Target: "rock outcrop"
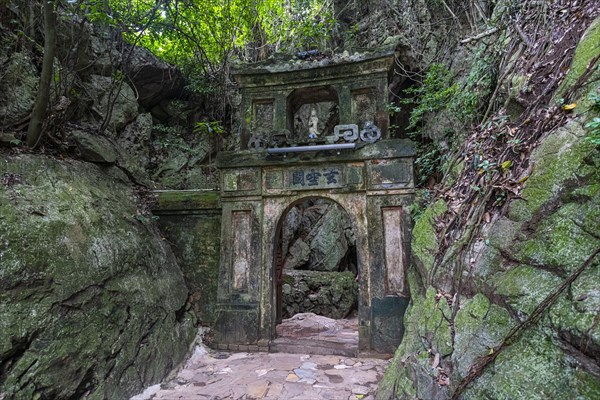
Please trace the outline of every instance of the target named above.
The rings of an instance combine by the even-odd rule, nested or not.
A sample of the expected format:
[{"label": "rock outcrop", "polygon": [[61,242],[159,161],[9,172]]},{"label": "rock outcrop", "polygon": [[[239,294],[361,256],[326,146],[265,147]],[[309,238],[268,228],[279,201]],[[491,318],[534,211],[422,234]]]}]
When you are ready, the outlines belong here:
[{"label": "rock outcrop", "polygon": [[345,210],[334,203],[318,199],[297,206],[291,209],[286,216],[286,220],[282,230],[282,248],[286,254],[284,261],[284,269],[305,269],[315,271],[327,271],[331,272],[349,270],[356,272],[355,260],[352,260],[352,252],[354,244],[354,238],[352,224]]},{"label": "rock outcrop", "polygon": [[188,291],[182,274],[169,247],[146,212],[143,198],[136,196],[127,178],[118,168],[77,161],[60,161],[42,155],[1,156],[0,172],[0,391],[4,398],[73,398],[124,399],[150,384],[157,383],[183,359],[196,333],[194,315],[187,310]]},{"label": "rock outcrop", "polygon": [[298,313],[310,312],[318,315],[335,319],[346,318],[357,307],[358,297],[358,284],[353,273],[348,271],[343,272],[293,271],[285,271],[283,278],[284,283],[282,288],[283,302],[284,306],[282,312],[283,318],[289,318]]},{"label": "rock outcrop", "polygon": [[128,56],[128,61],[125,67],[127,75],[131,81],[138,94],[138,101],[147,111],[163,100],[180,97],[184,92],[184,86],[185,82],[180,71],[171,65],[159,59],[147,50],[139,47],[127,45],[124,50]]},{"label": "rock outcrop", "polygon": [[[571,101],[578,106],[575,114],[566,114],[565,122],[544,134],[529,156],[529,169],[521,176],[522,190],[506,204],[504,213],[482,215],[479,233],[471,238],[466,234],[448,245],[453,258],[439,256],[439,251],[448,241],[448,236],[439,235],[443,215],[457,206],[451,197],[441,198],[429,206],[415,224],[412,241],[414,261],[409,277],[412,300],[406,315],[404,339],[379,387],[377,399],[471,399],[494,398],[560,399],[569,398],[594,399],[600,397],[600,320],[600,240],[597,225],[600,220],[600,153],[584,128],[587,120],[599,110],[590,108],[592,95],[598,95],[600,71],[597,67],[600,20],[596,20],[581,38],[568,74],[553,101],[569,92]],[[541,91],[549,84],[543,79],[543,87],[524,89],[520,94]],[[562,118],[573,106],[560,109],[555,120]],[[588,81],[582,87],[575,84]]]}]

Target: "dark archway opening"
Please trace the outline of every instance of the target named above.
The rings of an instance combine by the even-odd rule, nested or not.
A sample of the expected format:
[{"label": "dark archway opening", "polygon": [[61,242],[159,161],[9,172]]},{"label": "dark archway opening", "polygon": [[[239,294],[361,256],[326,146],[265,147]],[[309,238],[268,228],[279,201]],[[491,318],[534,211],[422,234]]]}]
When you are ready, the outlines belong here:
[{"label": "dark archway opening", "polygon": [[345,210],[332,200],[321,198],[305,198],[293,204],[281,218],[276,237],[276,275],[277,321],[276,334],[279,339],[293,341],[335,342],[348,348],[358,349],[358,266],[355,231],[351,219]]}]

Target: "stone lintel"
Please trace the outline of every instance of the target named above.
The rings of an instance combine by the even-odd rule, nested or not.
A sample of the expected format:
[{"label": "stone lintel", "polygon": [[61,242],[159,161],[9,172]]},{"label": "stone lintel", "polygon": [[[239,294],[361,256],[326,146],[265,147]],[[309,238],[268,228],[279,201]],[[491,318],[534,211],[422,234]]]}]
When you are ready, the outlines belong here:
[{"label": "stone lintel", "polygon": [[357,150],[342,150],[339,155],[335,154],[327,155],[317,153],[312,157],[306,156],[313,153],[293,153],[287,154],[285,158],[281,155],[268,155],[266,150],[249,150],[230,152],[221,152],[217,154],[216,161],[216,166],[222,170],[243,167],[284,166],[315,164],[326,163],[347,162],[382,159],[403,158],[415,157],[416,149],[414,142],[407,139],[390,139],[388,140],[382,140],[372,144],[365,145]]},{"label": "stone lintel", "polygon": [[218,191],[212,190],[157,190],[152,192],[157,196],[157,202],[152,211],[158,214],[168,214],[181,212],[182,213],[196,211],[203,211],[207,212],[220,210],[221,206],[220,201],[220,195]]}]

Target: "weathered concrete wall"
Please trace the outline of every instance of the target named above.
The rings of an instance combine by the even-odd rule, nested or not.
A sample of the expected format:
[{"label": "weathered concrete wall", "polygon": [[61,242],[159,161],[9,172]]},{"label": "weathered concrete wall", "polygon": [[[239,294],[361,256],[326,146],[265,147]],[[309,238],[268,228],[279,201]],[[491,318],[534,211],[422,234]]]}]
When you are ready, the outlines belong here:
[{"label": "weathered concrete wall", "polygon": [[189,300],[198,319],[200,325],[212,326],[215,320],[215,305],[217,294],[221,230],[221,212],[218,195],[214,192],[208,191],[190,191],[158,191],[158,203],[153,212],[158,218],[158,224],[164,235],[164,239],[170,244],[184,275],[185,283],[189,291]]}]

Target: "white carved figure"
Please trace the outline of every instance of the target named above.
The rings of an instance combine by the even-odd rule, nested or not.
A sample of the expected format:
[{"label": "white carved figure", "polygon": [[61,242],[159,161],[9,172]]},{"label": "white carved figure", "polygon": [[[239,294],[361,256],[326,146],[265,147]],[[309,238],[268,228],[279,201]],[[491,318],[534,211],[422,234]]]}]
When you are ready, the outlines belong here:
[{"label": "white carved figure", "polygon": [[309,120],[308,127],[309,125],[309,138],[313,139],[317,138],[320,134],[318,131],[318,122],[319,122],[316,109],[312,107],[311,114]]}]

